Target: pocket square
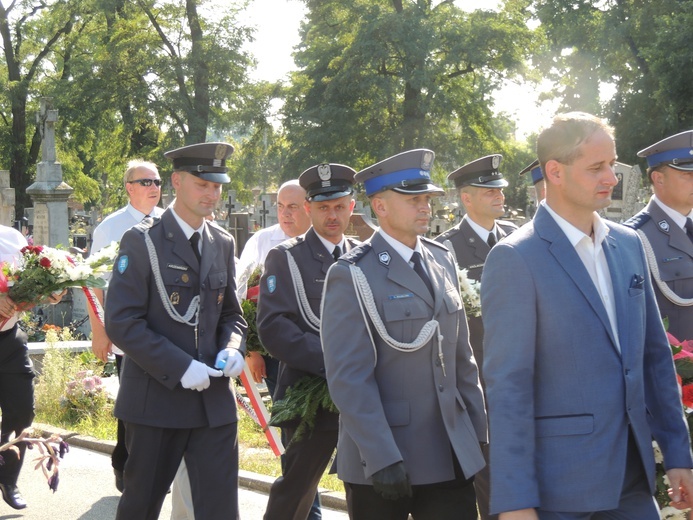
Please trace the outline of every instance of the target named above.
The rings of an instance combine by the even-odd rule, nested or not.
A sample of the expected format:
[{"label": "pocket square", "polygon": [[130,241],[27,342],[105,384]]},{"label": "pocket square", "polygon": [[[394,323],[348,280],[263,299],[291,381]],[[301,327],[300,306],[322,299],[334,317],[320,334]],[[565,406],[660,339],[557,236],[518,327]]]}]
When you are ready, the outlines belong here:
[{"label": "pocket square", "polygon": [[635,288],[642,289],[644,285],[644,277],[639,274],[634,274],[632,278],[630,288]]}]

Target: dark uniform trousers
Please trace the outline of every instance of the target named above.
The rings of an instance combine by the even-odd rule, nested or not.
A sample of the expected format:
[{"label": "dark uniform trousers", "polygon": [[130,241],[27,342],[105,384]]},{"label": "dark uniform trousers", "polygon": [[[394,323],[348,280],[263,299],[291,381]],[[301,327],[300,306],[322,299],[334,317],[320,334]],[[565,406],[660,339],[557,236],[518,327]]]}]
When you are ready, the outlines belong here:
[{"label": "dark uniform trousers", "polygon": [[[11,329],[0,333],[0,408],[2,412],[1,440],[3,444],[8,441],[12,434],[18,435],[25,429],[31,426],[34,416],[33,367],[28,355],[27,344],[27,335],[16,325]],[[7,485],[16,485],[19,474],[25,457],[26,443],[18,443],[19,457],[11,450],[7,450],[2,453],[4,464],[0,465],[0,483]]]},{"label": "dark uniform trousers", "polygon": [[[125,486],[148,491],[135,494],[124,493],[118,505],[116,520],[157,520],[165,497],[180,465],[180,461],[184,456],[190,479],[192,496],[197,498],[194,502],[194,514],[196,519],[207,520],[233,520],[233,512],[238,510],[237,493],[225,492],[219,489],[218,482],[237,481],[236,469],[238,464],[237,422],[213,428],[203,428],[181,429],[153,427],[125,421],[125,438],[129,456],[126,463],[124,478]],[[209,458],[209,453],[218,453],[218,457]]]}]

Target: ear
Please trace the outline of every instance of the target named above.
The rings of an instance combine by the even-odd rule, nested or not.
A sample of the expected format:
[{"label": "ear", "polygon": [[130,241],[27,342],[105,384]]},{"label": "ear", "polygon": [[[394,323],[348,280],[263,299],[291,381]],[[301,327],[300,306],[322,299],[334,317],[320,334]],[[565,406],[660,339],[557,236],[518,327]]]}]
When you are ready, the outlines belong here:
[{"label": "ear", "polygon": [[563,175],[563,171],[564,165],[554,159],[547,161],[544,170],[545,181],[551,184],[560,184],[562,180]]},{"label": "ear", "polygon": [[178,172],[173,172],[171,178],[171,183],[173,188],[177,191],[180,187],[182,183],[182,177],[180,173]]},{"label": "ear", "polygon": [[352,199],[350,203],[349,210],[352,214],[355,207],[355,199]]},{"label": "ear", "polygon": [[465,207],[469,205],[471,201],[471,197],[469,193],[460,190],[459,193],[460,199],[463,204]]},{"label": "ear", "polygon": [[661,171],[657,170],[653,170],[650,175],[651,180],[653,185],[660,187],[663,186],[664,182],[664,175]]},{"label": "ear", "polygon": [[308,214],[310,217],[311,213],[311,203],[309,202],[310,201],[304,200],[304,209],[307,215]]},{"label": "ear", "polygon": [[386,203],[383,197],[378,196],[374,196],[371,200],[371,206],[373,210],[379,218],[380,217],[385,216],[387,212]]}]

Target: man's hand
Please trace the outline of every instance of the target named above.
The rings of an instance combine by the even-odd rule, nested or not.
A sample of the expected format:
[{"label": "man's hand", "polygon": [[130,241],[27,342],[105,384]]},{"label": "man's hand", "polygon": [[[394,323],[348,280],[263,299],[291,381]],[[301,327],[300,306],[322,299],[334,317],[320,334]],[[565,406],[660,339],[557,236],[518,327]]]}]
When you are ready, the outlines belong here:
[{"label": "man's hand", "polygon": [[48,302],[49,303],[54,305],[60,302],[67,291],[67,289],[63,289],[62,291],[57,291],[53,293],[45,298]]},{"label": "man's hand", "polygon": [[229,347],[220,351],[217,355],[215,363],[215,367],[223,368],[223,375],[232,378],[238,377],[242,371],[245,363],[243,354],[237,349]]},{"label": "man's hand", "polygon": [[376,472],[372,475],[373,489],[384,498],[390,500],[395,500],[406,497],[412,497],[412,490],[409,478],[404,463],[401,461],[384,468]]},{"label": "man's hand", "polygon": [[183,388],[200,391],[204,390],[210,386],[210,377],[221,377],[223,374],[221,370],[214,369],[196,360],[192,360],[188,368],[182,377],[180,382]]},{"label": "man's hand", "polygon": [[686,468],[672,468],[666,472],[670,485],[668,492],[671,500],[670,505],[677,509],[685,509],[693,507],[693,470]]},{"label": "man's hand", "polygon": [[104,363],[108,362],[108,357],[112,350],[112,343],[106,334],[104,327],[100,323],[98,327],[94,326],[92,329],[92,350],[95,356]]},{"label": "man's hand", "polygon": [[525,509],[506,512],[499,514],[499,520],[538,520],[538,516],[535,509],[529,508],[530,509]]},{"label": "man's hand", "polygon": [[265,361],[261,354],[255,351],[250,351],[246,357],[246,361],[247,365],[255,383],[262,383],[263,379],[267,376],[266,372],[266,368]]}]

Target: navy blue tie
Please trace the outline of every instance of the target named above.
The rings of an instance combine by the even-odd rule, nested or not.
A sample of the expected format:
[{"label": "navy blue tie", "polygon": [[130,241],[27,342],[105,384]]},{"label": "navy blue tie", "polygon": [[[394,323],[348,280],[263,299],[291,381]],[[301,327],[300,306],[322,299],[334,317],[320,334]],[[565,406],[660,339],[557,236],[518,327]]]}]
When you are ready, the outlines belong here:
[{"label": "navy blue tie", "polygon": [[693,241],[693,220],[689,216],[686,221],[685,228],[688,236],[692,243]]},{"label": "navy blue tie", "polygon": [[201,256],[199,248],[199,244],[200,236],[199,232],[194,232],[189,239],[190,244],[197,259],[199,264],[201,261]]},{"label": "navy blue tie", "polygon": [[419,276],[423,281],[427,287],[432,296],[434,294],[433,287],[431,281],[422,264],[422,259],[421,254],[415,251],[412,255],[411,260],[413,264],[413,269]]}]

